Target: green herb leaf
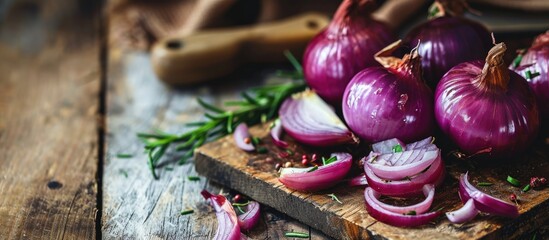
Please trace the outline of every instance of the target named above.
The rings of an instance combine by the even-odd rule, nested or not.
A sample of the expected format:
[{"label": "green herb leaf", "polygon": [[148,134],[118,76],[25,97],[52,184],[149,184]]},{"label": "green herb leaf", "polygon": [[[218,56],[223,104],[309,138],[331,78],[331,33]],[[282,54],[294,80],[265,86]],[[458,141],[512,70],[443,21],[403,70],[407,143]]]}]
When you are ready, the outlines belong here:
[{"label": "green herb leaf", "polygon": [[258,147],[256,151],[259,153],[263,154],[268,152],[268,149],[266,147],[260,146],[262,147]]},{"label": "green herb leaf", "polygon": [[240,207],[242,206],[236,206],[236,207],[242,215],[243,214],[246,212]]},{"label": "green herb leaf", "polygon": [[523,58],[523,54],[519,54],[513,61],[513,67],[515,68],[519,67],[521,62]]},{"label": "green herb leaf", "polygon": [[530,184],[526,185],[522,190],[522,192],[528,192],[529,191],[531,186],[530,185]]},{"label": "green herb leaf", "polygon": [[341,204],[343,204],[334,193],[333,193],[326,195],[332,198],[332,200],[333,200]]},{"label": "green herb leaf", "polygon": [[119,172],[121,174],[126,178],[128,178],[128,174],[126,170],[122,169],[120,169]]},{"label": "green herb leaf", "polygon": [[318,170],[318,166],[315,166],[313,167],[306,172],[312,172]]},{"label": "green herb leaf", "polygon": [[303,69],[300,63],[299,62],[291,52],[285,49],[284,54],[286,57],[290,62],[293,66],[295,71],[302,76],[303,76]]},{"label": "green herb leaf", "polygon": [[180,215],[186,215],[194,213],[194,210],[192,209],[187,209],[182,211],[181,210]]},{"label": "green herb leaf", "polygon": [[246,206],[250,204],[250,201],[249,201],[245,203],[232,203],[233,206],[242,206],[240,207],[245,206]]},{"label": "green herb leaf", "polygon": [[201,179],[197,176],[188,176],[188,180],[193,181],[198,181]]},{"label": "green herb leaf", "polygon": [[172,167],[166,167],[165,170],[168,171],[172,171],[175,169]]},{"label": "green herb leaf", "polygon": [[476,184],[478,185],[476,186],[492,186],[493,184],[494,183],[486,182],[480,182]]},{"label": "green herb leaf", "polygon": [[322,158],[323,165],[327,165],[336,161],[337,161],[337,157],[335,156],[333,156],[327,159],[323,157]]},{"label": "green herb leaf", "polygon": [[210,104],[206,102],[200,98],[197,98],[198,103],[204,108],[213,112],[219,113],[223,113],[225,112],[224,110]]},{"label": "green herb leaf", "polygon": [[285,235],[286,237],[301,238],[309,238],[309,234],[300,232],[286,232]]},{"label": "green herb leaf", "polygon": [[520,181],[510,176],[507,177],[507,182],[508,182],[512,185],[518,187],[520,186]]},{"label": "green herb leaf", "polygon": [[131,158],[134,156],[131,154],[123,153],[119,153],[115,156],[118,158]]},{"label": "green herb leaf", "polygon": [[395,153],[402,152],[403,150],[402,146],[399,144],[396,145],[392,147],[392,151]]}]

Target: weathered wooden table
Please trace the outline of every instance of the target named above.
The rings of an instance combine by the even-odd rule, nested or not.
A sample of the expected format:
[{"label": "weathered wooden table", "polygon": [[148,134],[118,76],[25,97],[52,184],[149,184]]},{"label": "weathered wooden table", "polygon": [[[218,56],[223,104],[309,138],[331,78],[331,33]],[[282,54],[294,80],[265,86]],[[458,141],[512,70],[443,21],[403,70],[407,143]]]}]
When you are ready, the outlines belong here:
[{"label": "weathered wooden table", "polygon": [[[192,160],[181,166],[177,166],[178,154],[172,154],[162,161],[158,180],[153,179],[147,166],[142,146],[134,133],[158,128],[170,132],[180,132],[186,130],[184,123],[201,119],[203,112],[194,99],[199,96],[210,102],[218,104],[225,100],[237,98],[240,91],[250,86],[259,84],[272,73],[272,69],[249,67],[230,77],[211,84],[181,89],[169,88],[158,82],[151,69],[148,54],[144,52],[122,50],[116,43],[107,41],[110,30],[102,13],[100,1],[86,0],[76,1],[66,0],[50,1],[30,0],[24,1],[4,0],[0,5],[0,239],[114,239],[212,239],[217,225],[215,215],[199,193],[203,188],[215,193],[231,191],[201,177],[199,181],[188,181],[187,176],[197,176]],[[314,239],[328,239],[325,235],[272,209],[264,208],[261,224],[248,235],[254,239],[279,239],[287,231],[307,232]],[[189,208],[196,209],[193,214],[181,216],[180,211]],[[129,158],[118,157],[119,153],[132,154]],[[543,228],[537,236],[548,236]]]}]

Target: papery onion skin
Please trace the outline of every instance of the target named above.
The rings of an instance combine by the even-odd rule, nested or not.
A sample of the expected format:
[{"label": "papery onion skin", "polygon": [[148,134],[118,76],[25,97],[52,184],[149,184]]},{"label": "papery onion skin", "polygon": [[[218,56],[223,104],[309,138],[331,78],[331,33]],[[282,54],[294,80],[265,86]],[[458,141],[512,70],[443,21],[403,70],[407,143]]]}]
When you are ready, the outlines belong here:
[{"label": "papery onion skin", "polygon": [[238,221],[239,225],[242,230],[247,231],[251,229],[255,226],[256,226],[259,220],[261,214],[260,213],[260,205],[259,203],[254,201],[250,201],[248,205],[246,207],[246,212],[238,216]]},{"label": "papery onion skin", "polygon": [[425,224],[431,222],[441,214],[441,212],[433,212],[415,215],[406,215],[399,213],[395,213],[385,209],[378,205],[373,201],[372,197],[379,197],[380,194],[374,191],[372,188],[368,187],[365,191],[364,196],[365,196],[366,208],[370,216],[371,216],[377,220],[394,226],[401,227],[413,227]]},{"label": "papery onion skin", "polygon": [[432,92],[425,84],[421,78],[421,70],[419,64],[419,56],[414,55],[399,66],[393,67],[373,67],[367,68],[355,75],[346,88],[343,99],[343,114],[346,122],[351,130],[366,142],[377,142],[392,138],[397,138],[405,142],[412,142],[430,136],[434,129],[433,103]]},{"label": "papery onion skin", "polygon": [[[407,46],[412,47],[416,46],[420,40],[421,44],[418,51],[422,57],[421,61],[423,70],[423,75],[429,86],[435,88],[438,82],[445,73],[457,64],[467,61],[483,59],[491,46],[491,41],[490,34],[486,28],[478,23],[459,16],[448,16],[451,14],[446,13],[442,16],[433,18],[417,26],[408,33],[404,41]],[[460,0],[450,0],[454,2]]]},{"label": "papery onion skin", "polygon": [[[304,192],[311,192],[329,188],[337,184],[349,171],[352,165],[352,156],[347,153],[335,153],[331,155],[336,156],[337,160],[332,163],[318,167],[315,171],[307,172],[312,168],[295,169],[297,168],[281,168],[281,176],[277,179],[288,188]],[[285,174],[285,170],[290,170],[286,172],[294,172]]]},{"label": "papery onion skin", "polygon": [[[527,148],[536,137],[539,126],[539,117],[535,99],[524,78],[500,65],[488,68],[494,75],[486,74],[485,79],[480,81],[485,61],[473,61],[460,64],[451,69],[440,81],[435,92],[435,116],[438,124],[442,131],[466,154],[473,154],[488,150],[489,154],[484,159],[489,159],[515,156]],[[509,76],[506,84],[504,80],[493,80],[497,83],[490,83],[491,79],[506,79],[505,75]],[[504,44],[502,49],[498,50],[501,58],[505,50]]]},{"label": "papery onion skin", "polygon": [[214,240],[238,240],[242,238],[239,225],[237,216],[231,204],[224,196],[220,195],[213,195],[204,189],[201,193],[205,199],[210,199],[211,203],[215,210],[218,222],[218,226]]},{"label": "papery onion skin", "polygon": [[[532,45],[522,57],[520,64],[516,67],[512,64],[510,68],[518,73],[527,80],[537,99],[540,112],[545,119],[549,120],[549,95],[549,30],[547,32],[538,36]],[[539,76],[531,77],[538,72]]]},{"label": "papery onion skin", "polygon": [[375,20],[371,19],[369,11],[373,1],[371,0],[344,0],[336,12],[333,20],[327,27],[311,40],[306,49],[303,59],[303,67],[305,79],[310,87],[316,91],[321,97],[329,103],[337,107],[341,106],[341,100],[346,86],[353,76],[358,72],[366,67],[380,65],[374,60],[373,55],[391,42],[395,40],[395,38],[387,27],[382,23]]}]

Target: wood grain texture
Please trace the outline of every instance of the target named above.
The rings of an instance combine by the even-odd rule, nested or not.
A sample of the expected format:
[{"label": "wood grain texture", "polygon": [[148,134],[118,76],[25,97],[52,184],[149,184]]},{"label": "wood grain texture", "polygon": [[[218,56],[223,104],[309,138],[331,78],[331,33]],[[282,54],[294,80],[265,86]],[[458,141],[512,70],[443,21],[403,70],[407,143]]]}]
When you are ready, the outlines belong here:
[{"label": "wood grain texture", "polygon": [[99,17],[95,1],[2,1],[0,14],[0,239],[96,239],[95,225],[97,189],[96,177],[98,164],[97,158],[98,148],[97,119],[100,78],[99,53]]},{"label": "wood grain texture", "polygon": [[[160,161],[158,170],[159,180],[154,180],[146,162],[146,156],[143,152],[143,144],[136,137],[136,132],[150,132],[156,129],[174,133],[180,133],[188,129],[184,123],[202,120],[203,111],[196,101],[197,96],[218,105],[223,101],[237,98],[239,92],[249,86],[260,84],[267,71],[251,68],[229,78],[217,80],[215,84],[176,89],[170,88],[162,84],[153,73],[148,52],[124,51],[112,42],[109,46],[108,69],[106,149],[103,182],[103,205],[102,232],[104,238],[145,239],[210,239],[214,236],[217,226],[216,217],[212,209],[199,194],[202,189],[207,189],[213,193],[235,194],[235,192],[211,183],[204,177],[195,173],[193,160],[181,166],[176,163],[183,153],[169,153]],[[245,233],[253,239],[278,239],[291,230],[309,233],[317,239],[326,239],[324,235],[276,211],[267,208],[262,211],[262,221],[251,233]],[[194,209],[194,213],[182,216],[178,213],[186,209]],[[117,158],[119,153],[132,154],[132,158]],[[188,181],[187,176],[199,176],[201,181]]]},{"label": "wood grain texture", "polygon": [[[203,146],[195,151],[196,163],[196,170],[213,180],[244,193],[257,200],[305,223],[337,239],[364,239],[368,238],[395,239],[471,239],[486,238],[490,239],[523,237],[532,230],[547,224],[549,220],[549,189],[534,190],[524,193],[520,192],[521,188],[514,187],[504,181],[509,174],[526,184],[531,176],[549,176],[549,149],[545,142],[538,142],[534,149],[520,159],[494,164],[481,163],[474,167],[468,166],[464,161],[458,162],[446,157],[448,175],[443,185],[437,188],[433,206],[433,210],[443,206],[445,211],[455,210],[462,206],[457,193],[457,179],[462,172],[469,171],[473,183],[480,181],[496,183],[490,187],[478,187],[494,196],[505,199],[512,193],[516,193],[520,201],[518,206],[521,216],[516,219],[508,219],[490,216],[481,216],[468,223],[459,225],[451,224],[445,217],[441,217],[434,223],[411,229],[394,227],[377,221],[368,215],[364,206],[363,187],[348,187],[343,183],[331,189],[316,193],[301,193],[287,188],[278,181],[274,165],[277,162],[291,161],[298,165],[303,153],[311,153],[311,149],[305,149],[286,137],[294,153],[293,157],[281,158],[278,153],[284,151],[273,145],[268,134],[268,123],[250,129],[251,135],[260,137],[269,151],[265,154],[247,153],[236,147],[232,135]],[[339,204],[328,197],[329,193],[335,193],[344,204]],[[267,157],[274,158],[274,163],[265,163]]]}]

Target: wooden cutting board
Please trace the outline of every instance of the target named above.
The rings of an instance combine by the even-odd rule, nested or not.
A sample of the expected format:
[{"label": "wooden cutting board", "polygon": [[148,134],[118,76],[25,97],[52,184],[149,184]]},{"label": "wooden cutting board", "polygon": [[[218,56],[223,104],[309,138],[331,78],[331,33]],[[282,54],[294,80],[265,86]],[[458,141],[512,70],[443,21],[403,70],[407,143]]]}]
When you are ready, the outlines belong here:
[{"label": "wooden cutting board", "polygon": [[[368,215],[364,205],[363,193],[364,187],[350,187],[343,183],[325,191],[314,193],[301,193],[287,188],[278,181],[274,163],[294,160],[297,165],[303,153],[312,153],[316,150],[305,148],[297,144],[288,137],[284,139],[290,143],[293,155],[283,158],[279,154],[285,151],[273,145],[268,134],[268,123],[250,128],[250,133],[254,136],[260,137],[268,152],[263,154],[245,152],[236,147],[232,136],[227,136],[197,149],[195,153],[195,164],[197,172],[202,174],[215,181],[241,192],[249,197],[274,208],[337,239],[472,239],[485,238],[494,239],[503,237],[506,239],[520,236],[549,223],[549,188],[522,193],[521,188],[513,187],[505,181],[507,175],[512,175],[526,185],[531,176],[540,176],[549,177],[549,148],[544,140],[540,139],[534,147],[520,159],[494,164],[479,163],[473,164],[444,154],[448,174],[443,185],[437,188],[432,208],[436,209],[443,207],[443,212],[454,210],[462,206],[457,193],[458,185],[457,179],[462,172],[469,171],[471,180],[474,184],[478,182],[493,182],[492,186],[478,188],[492,195],[507,200],[510,193],[515,193],[518,197],[519,218],[513,219],[484,215],[477,216],[474,220],[464,224],[453,224],[448,221],[444,214],[433,223],[418,228],[404,228],[394,227],[377,221]],[[334,201],[327,194],[335,194],[343,204]],[[275,162],[268,162],[266,158],[270,158]],[[358,173],[360,169],[354,169]]]}]

